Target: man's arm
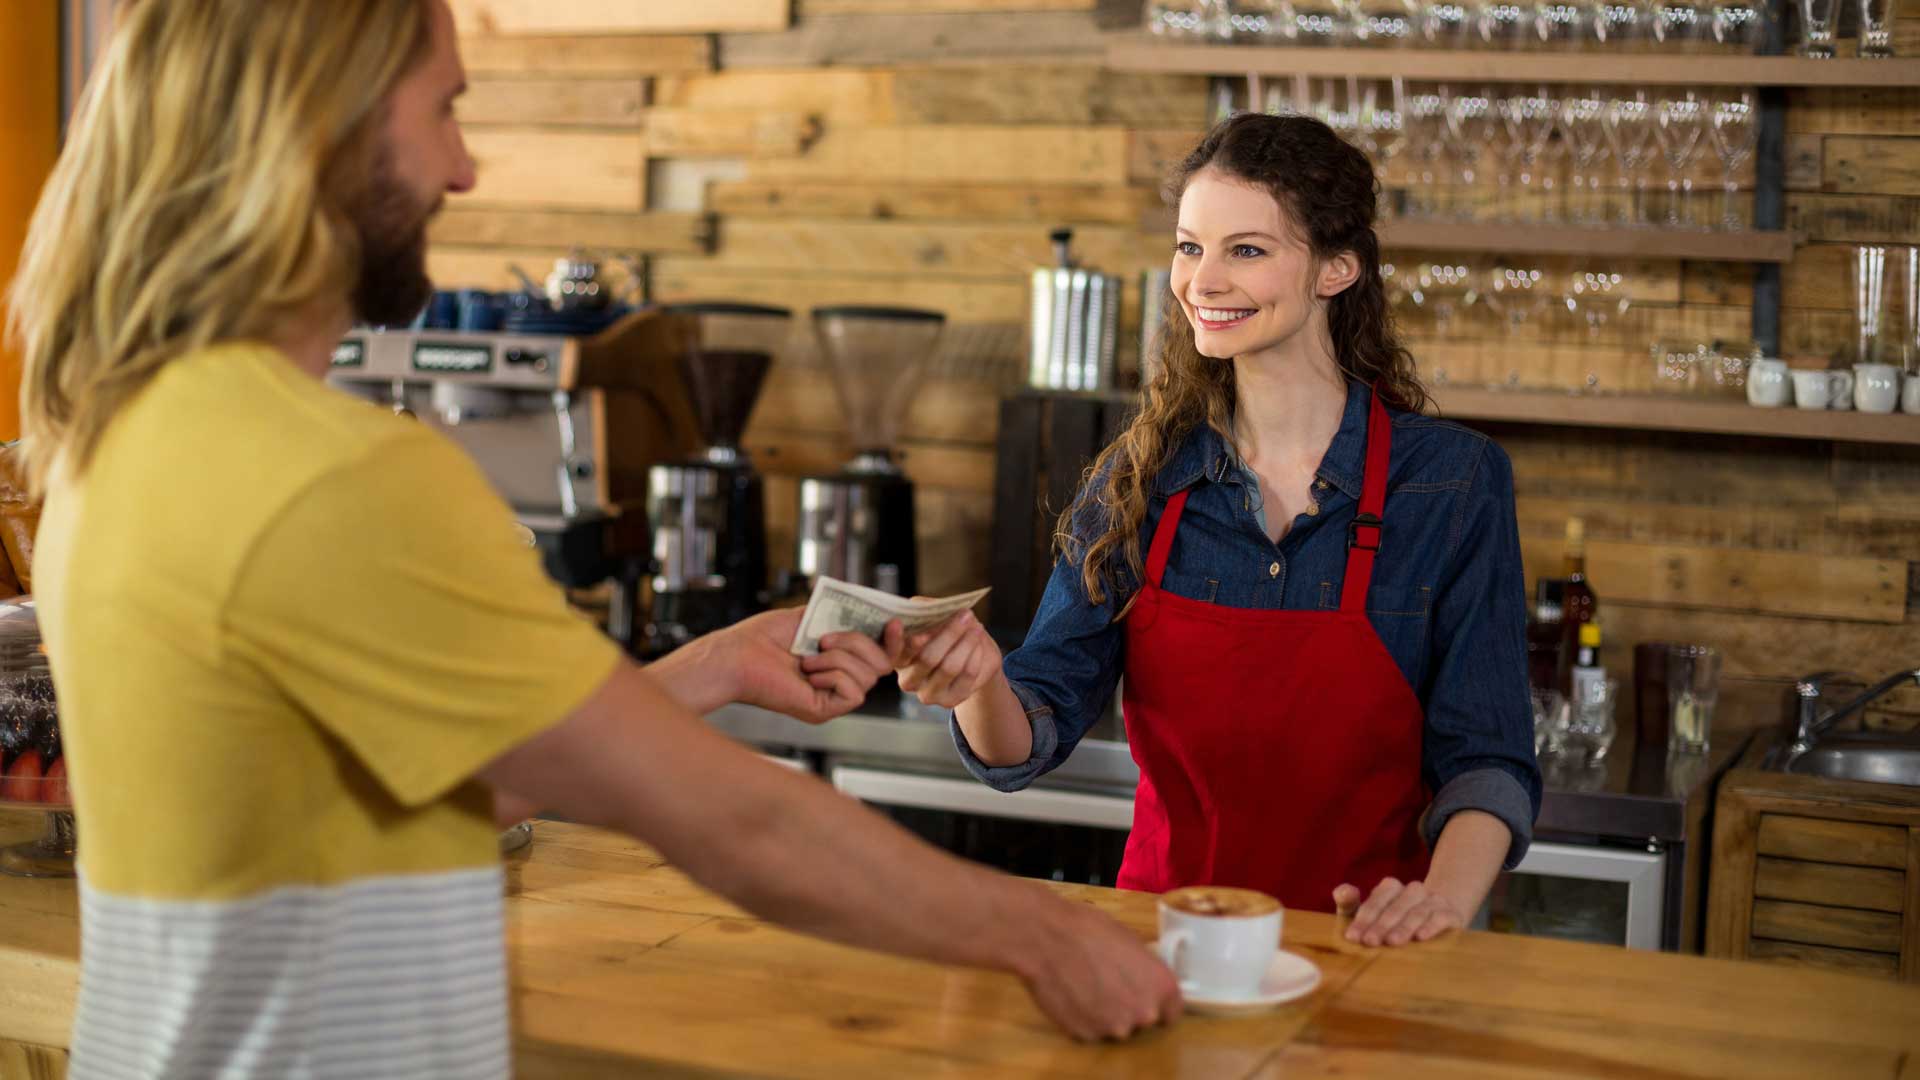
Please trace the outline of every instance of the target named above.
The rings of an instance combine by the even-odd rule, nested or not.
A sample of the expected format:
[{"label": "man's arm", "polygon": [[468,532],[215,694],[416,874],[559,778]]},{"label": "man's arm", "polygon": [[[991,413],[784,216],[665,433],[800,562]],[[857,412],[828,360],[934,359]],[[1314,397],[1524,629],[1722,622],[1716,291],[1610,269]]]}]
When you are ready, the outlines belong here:
[{"label": "man's arm", "polygon": [[1055,899],[1038,886],[978,868],[942,853],[817,781],[765,763],[675,703],[644,671],[624,662],[593,697],[562,723],[495,760],[480,776],[497,789],[578,820],[615,827],[655,847],[694,879],[757,914],[797,930],[860,946],[943,962],[1010,971],[1023,977],[1041,1007],[1077,1038],[1117,1037],[1176,1015],[1180,997],[1171,975],[1133,934],[1089,908]]}]

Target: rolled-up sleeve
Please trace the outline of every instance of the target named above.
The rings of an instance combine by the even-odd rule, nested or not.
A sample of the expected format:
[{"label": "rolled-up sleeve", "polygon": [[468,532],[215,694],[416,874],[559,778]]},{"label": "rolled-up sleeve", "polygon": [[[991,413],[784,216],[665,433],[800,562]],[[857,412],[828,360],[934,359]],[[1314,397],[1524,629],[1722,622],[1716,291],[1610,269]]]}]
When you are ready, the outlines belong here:
[{"label": "rolled-up sleeve", "polygon": [[1079,564],[1064,557],[1056,559],[1045,593],[1024,643],[1005,657],[1004,671],[1032,726],[1032,754],[1026,762],[1004,767],[988,766],[975,755],[956,719],[948,720],[962,764],[980,781],[1001,791],[1018,791],[1065,761],[1081,739],[1107,710],[1122,670],[1125,632],[1115,618],[1117,589],[1109,589],[1104,603],[1092,604],[1084,588]]},{"label": "rolled-up sleeve", "polygon": [[1542,795],[1541,772],[1535,755],[1525,652],[1525,581],[1521,561],[1510,459],[1495,443],[1485,443],[1468,492],[1460,505],[1450,566],[1442,577],[1433,610],[1433,675],[1427,692],[1423,771],[1434,796],[1422,828],[1429,845],[1435,843],[1450,818],[1461,810],[1480,810],[1501,819],[1513,836],[1505,867],[1517,866],[1529,846]]}]

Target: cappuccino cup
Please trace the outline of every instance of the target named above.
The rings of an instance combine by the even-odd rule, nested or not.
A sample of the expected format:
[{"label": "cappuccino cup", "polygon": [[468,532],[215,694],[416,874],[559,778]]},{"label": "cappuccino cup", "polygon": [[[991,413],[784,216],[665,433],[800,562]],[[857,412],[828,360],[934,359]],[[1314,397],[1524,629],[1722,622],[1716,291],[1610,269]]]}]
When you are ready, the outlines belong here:
[{"label": "cappuccino cup", "polygon": [[[1800,409],[1821,410],[1829,408],[1840,393],[1846,393],[1850,399],[1852,384],[1851,374],[1823,369],[1792,369],[1791,374],[1795,403]],[[1844,391],[1840,379],[1844,373],[1846,377]]]},{"label": "cappuccino cup", "polygon": [[1901,376],[1899,370],[1890,364],[1873,363],[1855,365],[1854,401],[1860,411],[1871,413],[1892,413],[1900,403],[1901,391]]},{"label": "cappuccino cup", "polygon": [[1180,983],[1183,993],[1195,996],[1223,998],[1253,998],[1259,994],[1263,978],[1280,946],[1284,908],[1276,898],[1253,890],[1213,886],[1190,886],[1164,894],[1159,900],[1159,953]]},{"label": "cappuccino cup", "polygon": [[1785,361],[1775,358],[1761,358],[1751,362],[1747,373],[1746,394],[1750,404],[1761,407],[1782,407],[1792,398],[1788,366]]}]

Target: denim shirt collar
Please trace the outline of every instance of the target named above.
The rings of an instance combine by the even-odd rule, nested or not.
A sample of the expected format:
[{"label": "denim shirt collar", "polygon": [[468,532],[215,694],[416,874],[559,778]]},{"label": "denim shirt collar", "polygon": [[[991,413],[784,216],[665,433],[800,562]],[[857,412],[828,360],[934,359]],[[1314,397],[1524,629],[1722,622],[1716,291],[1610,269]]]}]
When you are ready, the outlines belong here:
[{"label": "denim shirt collar", "polygon": [[[1317,477],[1330,483],[1356,501],[1360,496],[1364,472],[1371,394],[1366,386],[1349,378],[1342,421],[1318,469]],[[1154,489],[1162,496],[1170,496],[1195,484],[1203,477],[1217,483],[1237,475],[1243,467],[1229,442],[1204,423],[1191,432],[1159,472]]]}]

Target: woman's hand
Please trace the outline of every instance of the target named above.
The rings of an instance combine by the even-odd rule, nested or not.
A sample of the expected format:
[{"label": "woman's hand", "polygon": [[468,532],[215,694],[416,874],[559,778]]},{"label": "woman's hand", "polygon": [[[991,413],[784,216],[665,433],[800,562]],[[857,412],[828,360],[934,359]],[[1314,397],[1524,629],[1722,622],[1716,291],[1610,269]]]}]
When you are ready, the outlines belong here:
[{"label": "woman's hand", "polygon": [[1002,655],[996,642],[970,611],[963,611],[933,630],[909,636],[895,661],[901,689],[910,692],[926,705],[953,708],[1002,675]]},{"label": "woman's hand", "polygon": [[1352,913],[1352,921],[1345,935],[1348,941],[1374,946],[1382,945],[1399,946],[1413,941],[1426,942],[1445,932],[1464,928],[1467,921],[1454,902],[1419,880],[1404,884],[1390,876],[1381,880],[1363,904],[1360,889],[1350,884],[1339,885],[1333,893],[1337,913]]}]

